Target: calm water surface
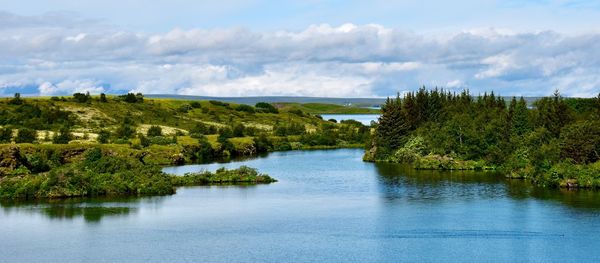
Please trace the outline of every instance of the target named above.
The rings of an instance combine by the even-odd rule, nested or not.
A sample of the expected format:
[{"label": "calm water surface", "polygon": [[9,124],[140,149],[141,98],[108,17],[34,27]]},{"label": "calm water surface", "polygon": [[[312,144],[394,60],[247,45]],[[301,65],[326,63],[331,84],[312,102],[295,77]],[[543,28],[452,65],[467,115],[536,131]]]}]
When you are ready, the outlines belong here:
[{"label": "calm water surface", "polygon": [[324,262],[474,261],[595,262],[600,261],[600,193],[586,191],[572,192],[534,188],[520,181],[508,181],[494,174],[447,172],[417,172],[398,165],[365,163],[361,161],[362,149],[343,149],[326,151],[302,151],[273,153],[266,157],[225,164],[195,165],[167,168],[167,172],[181,174],[202,169],[213,170],[223,166],[235,168],[245,163],[279,179],[278,183],[247,187],[225,186],[179,188],[176,195],[162,197],[119,199],[80,199],[34,204],[2,204],[0,211],[0,262],[115,262]]},{"label": "calm water surface", "polygon": [[379,118],[380,114],[323,114],[321,115],[324,120],[334,119],[338,121],[338,122],[344,120],[352,119],[360,122],[365,125],[370,125],[371,121],[375,121]]}]

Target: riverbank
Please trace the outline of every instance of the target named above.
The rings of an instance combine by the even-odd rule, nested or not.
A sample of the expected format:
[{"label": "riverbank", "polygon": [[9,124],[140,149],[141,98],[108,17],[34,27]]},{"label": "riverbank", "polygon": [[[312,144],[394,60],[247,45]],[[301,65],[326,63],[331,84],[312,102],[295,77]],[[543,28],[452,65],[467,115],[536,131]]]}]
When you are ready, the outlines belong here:
[{"label": "riverbank", "polygon": [[[276,182],[276,180],[265,174],[259,174],[257,170],[245,166],[233,170],[220,169],[213,173],[206,171],[188,174],[181,177],[164,173],[158,165],[141,163],[138,159],[120,155],[118,152],[99,148],[89,148],[78,155],[74,155],[69,163],[51,168],[47,172],[31,173],[18,173],[19,169],[24,170],[29,168],[23,164],[11,174],[0,178],[0,199],[35,199],[101,196],[128,196],[167,195],[176,193],[176,187],[221,184],[259,184]],[[27,162],[31,170],[43,164],[34,163],[32,158],[23,157],[17,148],[13,148],[12,152],[15,162]]]}]

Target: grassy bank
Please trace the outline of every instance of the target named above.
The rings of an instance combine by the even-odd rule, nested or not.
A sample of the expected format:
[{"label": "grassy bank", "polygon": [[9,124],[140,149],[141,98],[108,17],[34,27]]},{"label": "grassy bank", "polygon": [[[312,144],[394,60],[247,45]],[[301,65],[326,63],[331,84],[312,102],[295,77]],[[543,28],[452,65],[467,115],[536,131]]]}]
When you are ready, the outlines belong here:
[{"label": "grassy bank", "polygon": [[244,167],[232,170],[221,169],[214,172],[204,172],[186,175],[181,177],[162,173],[160,166],[145,164],[136,159],[129,156],[123,156],[116,152],[99,148],[91,148],[86,150],[69,163],[57,166],[46,172],[16,174],[0,177],[0,199],[30,199],[76,197],[103,196],[126,196],[163,195],[174,194],[177,186],[189,186],[219,184],[252,184],[269,183],[277,181],[267,175],[259,174],[255,169]]}]

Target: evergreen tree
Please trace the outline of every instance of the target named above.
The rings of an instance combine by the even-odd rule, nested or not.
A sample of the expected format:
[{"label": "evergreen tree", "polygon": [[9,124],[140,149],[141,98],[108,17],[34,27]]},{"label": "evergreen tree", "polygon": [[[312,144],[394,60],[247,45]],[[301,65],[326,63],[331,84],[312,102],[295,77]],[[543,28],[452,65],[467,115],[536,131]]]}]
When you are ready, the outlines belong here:
[{"label": "evergreen tree", "polygon": [[408,133],[409,129],[406,119],[406,114],[403,113],[401,100],[399,96],[395,99],[388,99],[382,108],[382,114],[379,119],[379,125],[376,131],[377,133],[377,146],[385,148],[394,149],[399,147],[403,144],[404,138]]},{"label": "evergreen tree", "polygon": [[527,103],[522,96],[517,103],[514,97],[511,102],[510,109],[514,110],[513,111],[511,118],[512,133],[518,136],[522,136],[531,130],[529,118],[529,113],[527,107]]}]

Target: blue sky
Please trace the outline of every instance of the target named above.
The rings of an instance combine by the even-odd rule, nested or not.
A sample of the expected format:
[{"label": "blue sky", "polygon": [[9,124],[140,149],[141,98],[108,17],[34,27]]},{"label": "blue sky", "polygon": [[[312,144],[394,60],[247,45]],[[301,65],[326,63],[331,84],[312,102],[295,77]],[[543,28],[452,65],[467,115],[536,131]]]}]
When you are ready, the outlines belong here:
[{"label": "blue sky", "polygon": [[153,1],[131,0],[77,1],[73,0],[21,1],[0,1],[0,95],[9,95],[17,91],[33,95],[62,95],[80,91],[116,93],[130,91],[218,96],[284,95],[361,97],[386,96],[415,89],[422,85],[458,90],[467,88],[476,93],[493,90],[500,94],[534,96],[547,95],[558,88],[567,96],[596,96],[600,90],[600,1],[564,0],[495,1],[491,0],[419,1],[339,1],[311,0],[299,1],[233,0],[209,1],[157,0]]}]

